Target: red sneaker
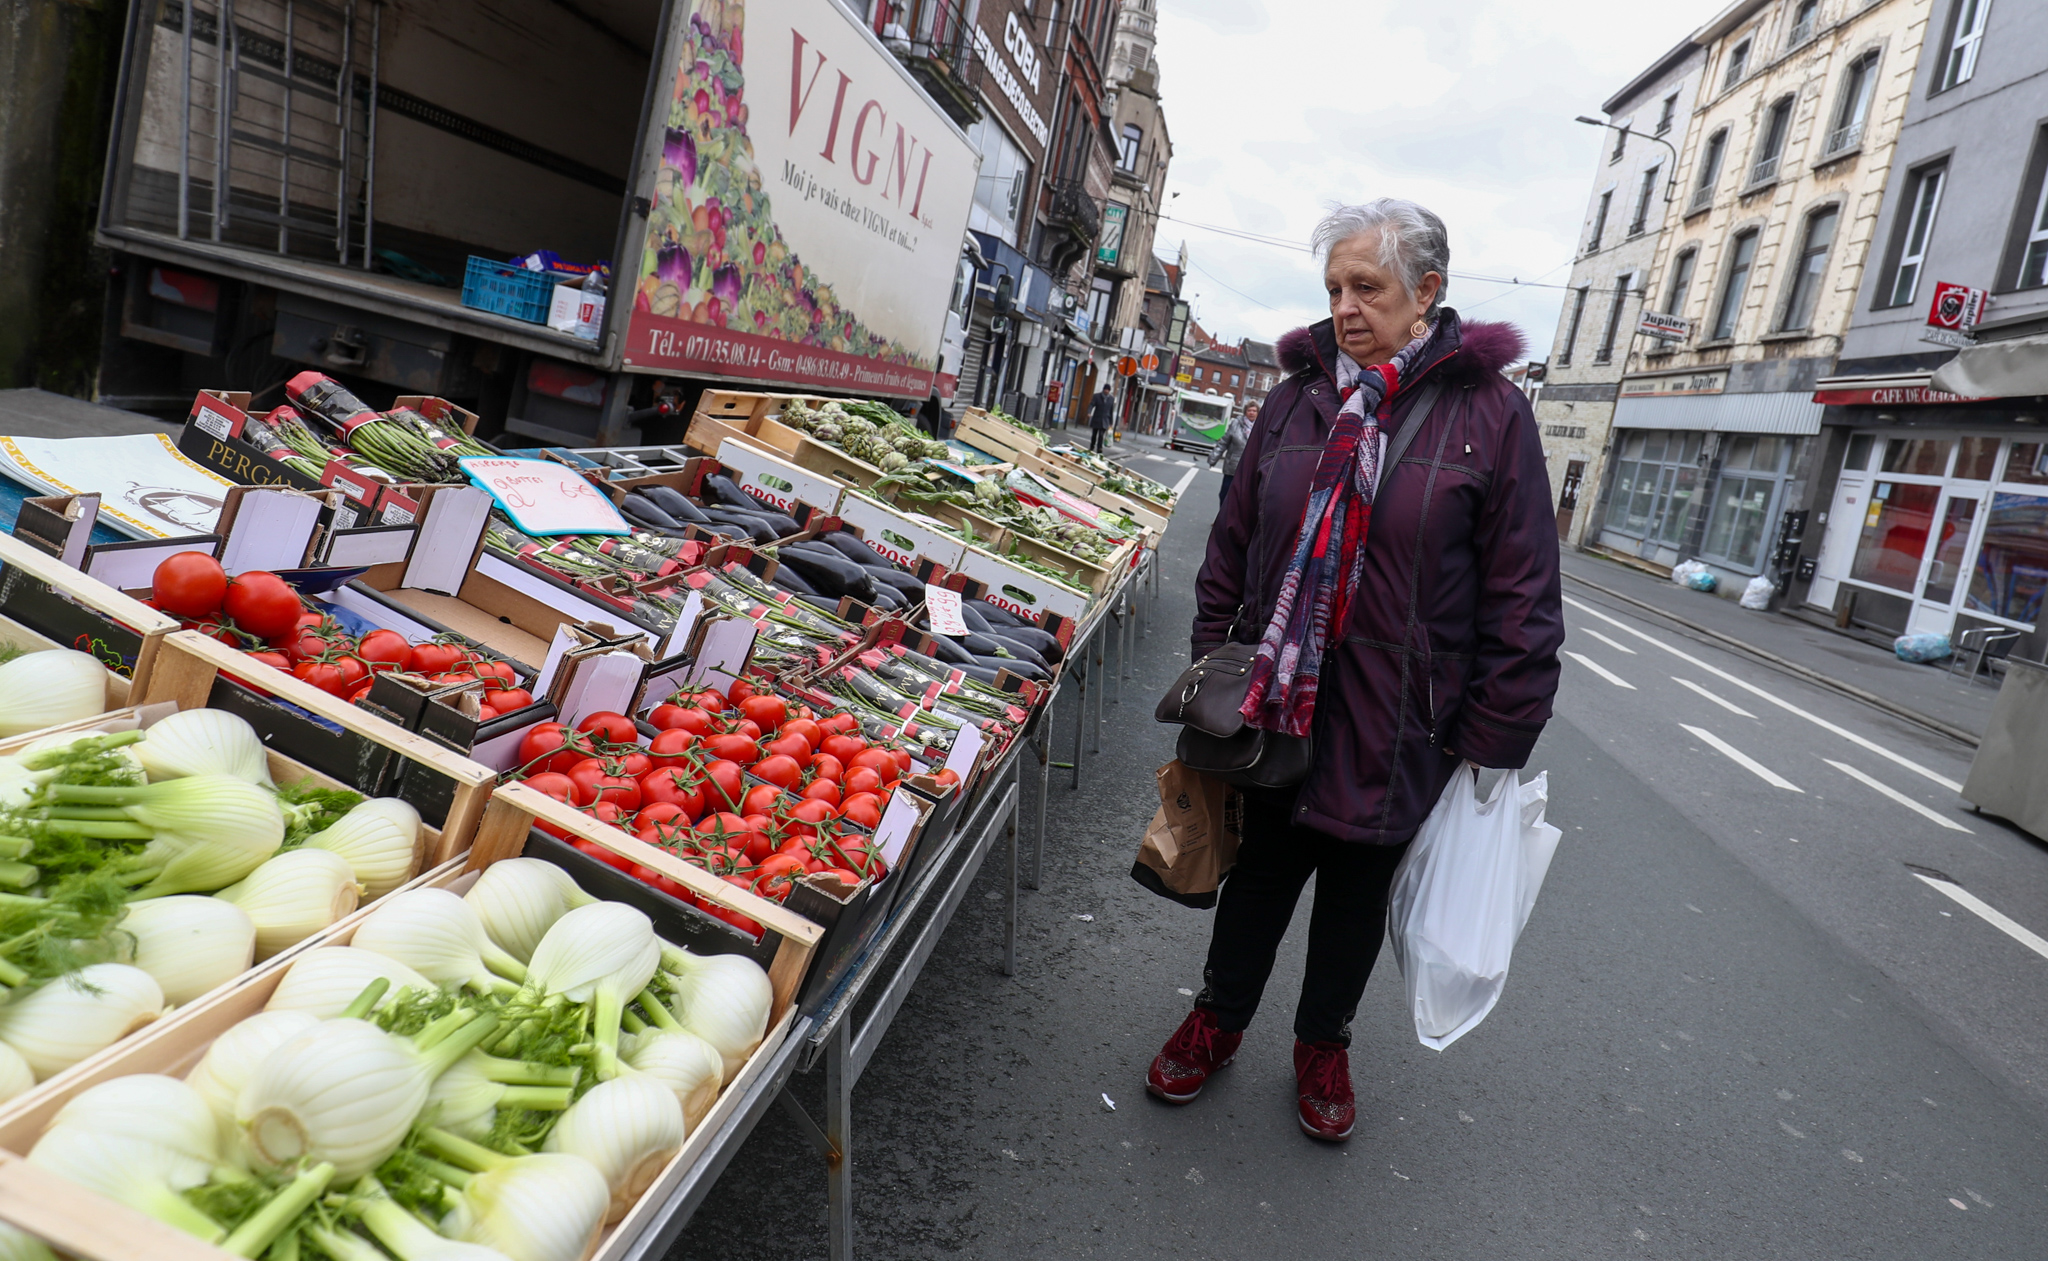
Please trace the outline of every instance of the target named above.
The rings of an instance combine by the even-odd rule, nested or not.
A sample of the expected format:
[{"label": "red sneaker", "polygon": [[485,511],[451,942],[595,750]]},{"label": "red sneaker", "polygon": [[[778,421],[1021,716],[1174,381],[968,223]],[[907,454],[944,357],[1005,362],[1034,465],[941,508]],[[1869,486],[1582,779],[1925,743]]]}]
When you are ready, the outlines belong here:
[{"label": "red sneaker", "polygon": [[1175,1105],[1190,1103],[1199,1095],[1209,1075],[1232,1061],[1243,1038],[1242,1032],[1222,1032],[1212,1011],[1199,1007],[1192,1010],[1152,1063],[1147,1078],[1147,1091],[1154,1096]]},{"label": "red sneaker", "polygon": [[1298,1117],[1302,1130],[1311,1137],[1322,1141],[1341,1142],[1351,1135],[1355,1119],[1355,1098],[1350,1075],[1347,1048],[1338,1042],[1302,1043],[1298,1039],[1293,1047],[1298,1084]]}]

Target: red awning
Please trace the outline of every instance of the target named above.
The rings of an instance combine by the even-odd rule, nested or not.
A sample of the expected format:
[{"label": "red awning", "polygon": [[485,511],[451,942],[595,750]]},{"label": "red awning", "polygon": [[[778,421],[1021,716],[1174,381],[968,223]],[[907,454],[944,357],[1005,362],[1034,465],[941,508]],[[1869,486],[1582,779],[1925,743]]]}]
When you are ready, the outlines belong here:
[{"label": "red awning", "polygon": [[1812,401],[1825,405],[1841,405],[1910,406],[1983,401],[1985,396],[1965,396],[1933,388],[1929,383],[1931,373],[1874,377],[1840,377],[1824,378],[1817,382]]}]

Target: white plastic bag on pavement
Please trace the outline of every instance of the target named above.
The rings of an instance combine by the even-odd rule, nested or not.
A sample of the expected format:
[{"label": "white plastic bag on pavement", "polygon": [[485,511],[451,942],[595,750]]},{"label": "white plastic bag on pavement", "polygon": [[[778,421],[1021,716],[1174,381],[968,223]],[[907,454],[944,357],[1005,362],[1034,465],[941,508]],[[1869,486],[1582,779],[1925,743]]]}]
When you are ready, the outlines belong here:
[{"label": "white plastic bag on pavement", "polygon": [[1759,575],[1750,579],[1746,585],[1739,602],[1742,608],[1757,611],[1768,610],[1770,600],[1775,592],[1776,584],[1767,576]]},{"label": "white plastic bag on pavement", "polygon": [[1477,1026],[1494,1007],[1503,989],[1514,945],[1527,920],[1562,833],[1545,822],[1547,772],[1523,784],[1512,771],[1502,775],[1486,803],[1478,800],[1470,764],[1461,766],[1396,869],[1389,896],[1389,929],[1395,960],[1402,974],[1419,1041],[1440,1051]]}]

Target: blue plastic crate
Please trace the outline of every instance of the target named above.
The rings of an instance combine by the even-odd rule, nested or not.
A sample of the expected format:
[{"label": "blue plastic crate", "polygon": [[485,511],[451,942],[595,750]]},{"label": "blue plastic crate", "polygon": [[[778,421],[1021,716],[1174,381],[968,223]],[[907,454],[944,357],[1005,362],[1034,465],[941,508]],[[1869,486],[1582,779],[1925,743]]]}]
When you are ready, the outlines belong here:
[{"label": "blue plastic crate", "polygon": [[470,255],[467,262],[461,301],[465,306],[532,323],[543,324],[547,322],[554,287],[561,281],[550,273],[529,271],[505,262]]}]

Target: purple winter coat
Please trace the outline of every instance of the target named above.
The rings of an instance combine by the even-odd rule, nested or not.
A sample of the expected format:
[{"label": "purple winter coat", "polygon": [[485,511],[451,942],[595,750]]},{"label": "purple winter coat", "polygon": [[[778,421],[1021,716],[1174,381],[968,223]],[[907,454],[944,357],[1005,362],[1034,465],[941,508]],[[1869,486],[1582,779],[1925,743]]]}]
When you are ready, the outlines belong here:
[{"label": "purple winter coat", "polygon": [[[1463,758],[1496,768],[1522,768],[1551,712],[1563,636],[1557,535],[1543,452],[1529,402],[1498,371],[1524,351],[1523,335],[1509,324],[1461,323],[1446,309],[1422,361],[1431,366],[1400,391],[1382,424],[1390,441],[1429,379],[1444,382],[1437,403],[1395,468],[1384,470],[1369,524],[1363,572],[1343,641],[1327,648],[1313,724],[1314,767],[1295,795],[1293,822],[1351,841],[1393,845],[1412,839]],[[1286,335],[1277,348],[1286,379],[1269,396],[1214,524],[1197,582],[1197,609],[1191,640],[1197,658],[1227,639],[1256,643],[1268,621],[1320,454],[1338,408],[1333,324],[1327,320]]]}]

